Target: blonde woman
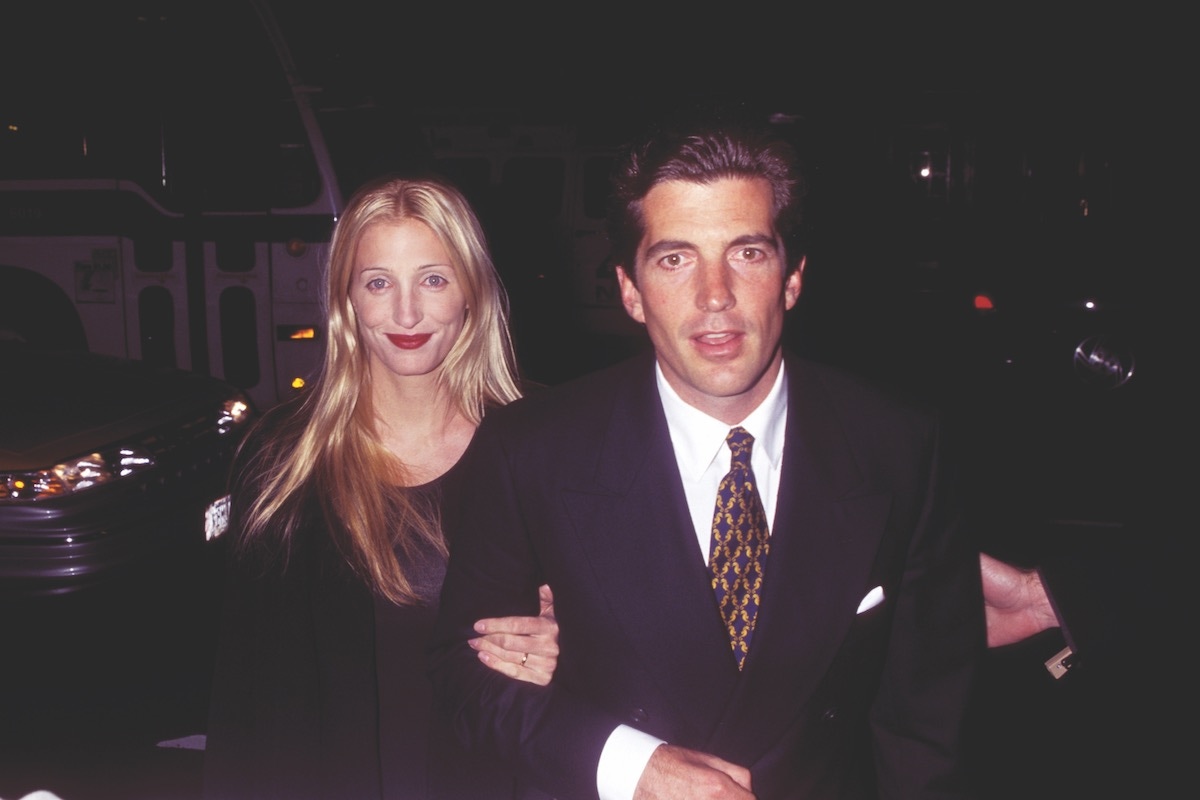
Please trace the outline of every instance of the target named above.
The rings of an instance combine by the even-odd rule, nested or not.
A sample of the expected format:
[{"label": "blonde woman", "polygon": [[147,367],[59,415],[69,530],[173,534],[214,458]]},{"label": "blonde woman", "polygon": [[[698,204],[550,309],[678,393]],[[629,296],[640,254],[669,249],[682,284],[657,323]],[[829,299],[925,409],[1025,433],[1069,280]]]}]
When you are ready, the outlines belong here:
[{"label": "blonde woman", "polygon": [[[501,767],[463,753],[433,708],[425,667],[425,649],[438,601],[448,550],[439,522],[444,490],[486,410],[520,396],[507,320],[507,302],[475,215],[459,191],[438,181],[391,178],[367,185],[352,197],[333,234],[326,286],[326,354],[320,375],[305,395],[268,413],[242,448],[233,475],[234,539],[211,706],[205,769],[205,793],[208,798],[440,798],[506,796],[510,787]],[[557,631],[548,590],[542,590],[542,616],[482,620],[474,644],[483,663],[511,677],[545,686],[558,661]]]}]

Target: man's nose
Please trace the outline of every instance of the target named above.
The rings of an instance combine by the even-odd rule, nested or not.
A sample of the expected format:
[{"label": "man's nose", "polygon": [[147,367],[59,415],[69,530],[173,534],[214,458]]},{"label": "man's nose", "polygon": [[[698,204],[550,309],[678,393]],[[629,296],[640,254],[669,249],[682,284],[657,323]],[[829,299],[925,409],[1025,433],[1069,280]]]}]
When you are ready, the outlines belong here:
[{"label": "man's nose", "polygon": [[697,271],[698,290],[697,305],[702,311],[715,312],[726,310],[734,306],[736,301],[732,286],[732,275],[729,266],[722,261],[702,261]]}]

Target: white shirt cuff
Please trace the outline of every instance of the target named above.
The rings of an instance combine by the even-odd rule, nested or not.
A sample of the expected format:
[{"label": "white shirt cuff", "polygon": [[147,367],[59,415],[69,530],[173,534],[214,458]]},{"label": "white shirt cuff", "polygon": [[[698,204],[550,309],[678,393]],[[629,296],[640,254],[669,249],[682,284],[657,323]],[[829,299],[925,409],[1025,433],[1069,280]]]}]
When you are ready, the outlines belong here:
[{"label": "white shirt cuff", "polygon": [[628,726],[620,725],[610,735],[602,751],[597,770],[597,786],[600,800],[632,800],[637,785],[648,761],[656,748],[666,742]]}]

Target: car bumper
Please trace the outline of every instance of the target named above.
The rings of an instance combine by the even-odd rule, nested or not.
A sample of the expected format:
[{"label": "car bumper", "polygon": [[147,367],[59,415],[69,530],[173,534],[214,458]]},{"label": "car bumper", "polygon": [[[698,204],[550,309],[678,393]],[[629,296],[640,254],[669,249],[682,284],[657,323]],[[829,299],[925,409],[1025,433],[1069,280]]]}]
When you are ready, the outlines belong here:
[{"label": "car bumper", "polygon": [[225,495],[226,469],[215,466],[207,470],[169,476],[149,475],[134,482],[94,488],[77,496],[0,507],[0,597],[70,594],[112,588],[138,578],[190,578],[204,568],[211,542],[206,542],[206,515],[211,517],[210,506]]}]

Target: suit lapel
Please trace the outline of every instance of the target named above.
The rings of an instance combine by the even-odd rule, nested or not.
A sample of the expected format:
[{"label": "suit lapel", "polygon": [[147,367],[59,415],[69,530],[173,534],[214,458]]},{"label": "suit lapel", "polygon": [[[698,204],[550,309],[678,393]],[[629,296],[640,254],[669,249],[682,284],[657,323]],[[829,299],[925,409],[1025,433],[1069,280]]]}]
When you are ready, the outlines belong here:
[{"label": "suit lapel", "polygon": [[790,720],[779,717],[778,708],[800,708],[826,674],[861,601],[891,502],[889,495],[868,493],[824,384],[796,363],[789,362],[789,407],[783,466],[763,595],[752,645],[735,699],[729,706],[722,730],[739,731],[744,740],[735,747],[761,753],[761,742],[774,740]]},{"label": "suit lapel", "polygon": [[633,380],[620,383],[603,436],[592,484],[564,489],[563,500],[593,572],[594,585],[623,626],[630,653],[657,682],[662,697],[670,698],[683,725],[725,752],[761,752],[791,720],[778,714],[780,708],[801,708],[826,675],[862,598],[891,502],[890,495],[869,492],[824,384],[799,364],[789,362],[789,408],[783,467],[762,605],[745,671],[738,673],[713,597],[708,569],[697,548],[650,360]]},{"label": "suit lapel", "polygon": [[615,615],[622,620],[632,653],[660,685],[662,696],[674,698],[681,719],[705,728],[713,724],[713,697],[728,697],[737,682],[737,673],[713,598],[706,564],[698,550],[660,400],[654,382],[653,361],[647,361],[633,380],[623,382],[618,391],[597,461],[594,485],[564,491],[564,502],[594,572],[594,581]]}]

